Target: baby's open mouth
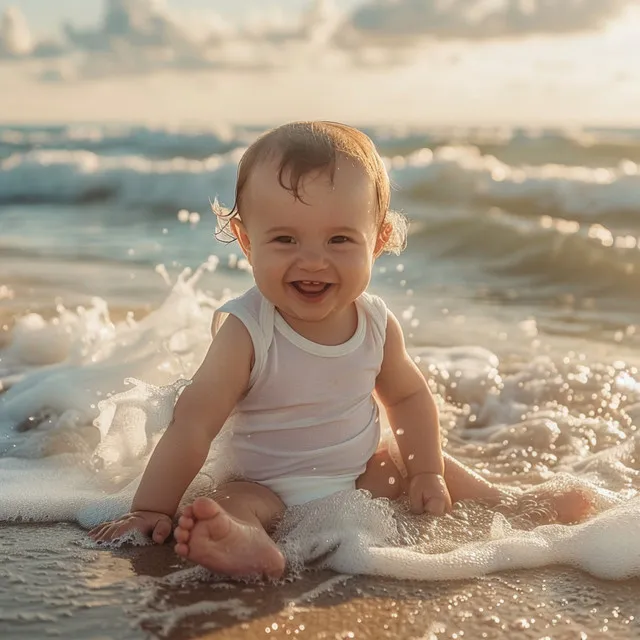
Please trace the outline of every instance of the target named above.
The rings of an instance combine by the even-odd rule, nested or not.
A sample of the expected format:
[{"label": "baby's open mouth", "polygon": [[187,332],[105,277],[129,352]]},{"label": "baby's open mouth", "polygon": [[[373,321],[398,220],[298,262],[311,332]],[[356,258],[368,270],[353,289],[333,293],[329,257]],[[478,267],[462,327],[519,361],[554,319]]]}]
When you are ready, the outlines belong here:
[{"label": "baby's open mouth", "polygon": [[300,294],[311,297],[318,297],[326,292],[332,285],[332,283],[321,282],[317,281],[294,281],[290,283],[292,287],[296,289]]}]

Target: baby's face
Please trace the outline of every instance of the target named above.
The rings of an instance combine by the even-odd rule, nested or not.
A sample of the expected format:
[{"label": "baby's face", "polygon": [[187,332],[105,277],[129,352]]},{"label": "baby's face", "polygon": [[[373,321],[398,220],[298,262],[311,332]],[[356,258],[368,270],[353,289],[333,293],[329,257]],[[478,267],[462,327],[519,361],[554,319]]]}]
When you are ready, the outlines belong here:
[{"label": "baby's face", "polygon": [[[342,312],[353,314],[352,302],[368,287],[375,255],[380,245],[377,220],[375,187],[363,169],[346,158],[338,157],[332,184],[327,173],[314,173],[302,178],[299,188],[302,203],[278,183],[278,162],[265,162],[257,166],[245,186],[241,206],[242,223],[234,227],[253,269],[256,283],[263,295],[269,299],[293,328],[304,334],[305,324],[337,320]],[[285,171],[282,182],[288,185],[288,176]]]}]

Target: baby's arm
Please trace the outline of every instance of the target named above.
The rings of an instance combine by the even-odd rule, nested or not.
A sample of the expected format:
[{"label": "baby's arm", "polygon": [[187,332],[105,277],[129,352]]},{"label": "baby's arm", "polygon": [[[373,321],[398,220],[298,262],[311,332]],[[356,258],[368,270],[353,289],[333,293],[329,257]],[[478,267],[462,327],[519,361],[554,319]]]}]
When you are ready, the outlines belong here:
[{"label": "baby's arm", "polygon": [[434,513],[443,512],[450,508],[451,502],[444,480],[444,462],[441,448],[438,412],[434,399],[423,376],[407,352],[401,327],[394,315],[389,313],[382,366],[376,382],[376,393],[385,408],[410,480],[409,495],[412,510],[421,513],[426,508]]},{"label": "baby's arm", "polygon": [[[156,542],[162,542],[171,533],[171,521],[184,493],[206,460],[212,440],[219,432],[238,401],[247,389],[253,355],[253,345],[249,334],[244,325],[234,316],[229,316],[216,333],[202,364],[176,403],[172,420],[153,452],[133,500],[130,513],[118,520],[96,528],[89,533],[95,540],[111,540],[132,529],[137,529],[146,534],[154,533],[153,537]],[[162,525],[157,533],[158,524]]]}]

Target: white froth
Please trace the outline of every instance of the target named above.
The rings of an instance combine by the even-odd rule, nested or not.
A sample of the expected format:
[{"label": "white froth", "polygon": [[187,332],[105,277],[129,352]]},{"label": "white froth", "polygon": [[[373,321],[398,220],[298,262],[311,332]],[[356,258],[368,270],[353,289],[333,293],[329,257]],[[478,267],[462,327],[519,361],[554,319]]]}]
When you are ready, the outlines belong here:
[{"label": "white froth", "polygon": [[[394,511],[386,500],[369,500],[362,492],[346,492],[289,513],[279,533],[281,547],[293,568],[312,563],[345,574],[377,575],[401,579],[440,581],[475,578],[495,572],[560,564],[572,565],[601,578],[618,580],[640,576],[640,499],[634,499],[614,507],[579,525],[544,525],[529,531],[515,530],[501,514],[495,514],[487,539],[461,545],[447,553],[426,553],[404,540],[399,528],[394,524]],[[437,523],[431,530],[431,535],[437,536],[439,532]]]},{"label": "white froth", "polygon": [[[276,536],[294,572],[309,566],[325,566],[344,574],[362,573],[423,580],[443,580],[484,575],[491,572],[560,563],[573,565],[605,579],[640,576],[640,501],[634,497],[640,484],[635,426],[640,398],[637,373],[618,365],[590,365],[582,361],[537,359],[503,372],[495,354],[481,348],[467,348],[415,350],[416,361],[438,391],[446,435],[457,453],[470,453],[487,463],[485,472],[505,480],[503,467],[521,483],[551,477],[559,485],[565,482],[558,469],[573,474],[580,485],[601,490],[597,516],[578,526],[544,526],[523,532],[497,514],[487,536],[477,532],[477,520],[465,516],[467,507],[457,507],[456,522],[465,522],[467,536],[447,538],[451,519],[411,518],[412,536],[403,535],[408,516],[383,500],[372,500],[362,492],[348,492],[289,510]],[[196,288],[203,269],[215,268],[214,260],[192,274],[186,271],[173,285],[163,304],[143,320],[112,323],[105,303],[96,299],[91,307],[72,311],[60,307],[58,316],[50,321],[31,314],[18,321],[9,345],[0,352],[1,384],[10,389],[0,396],[0,520],[75,521],[89,527],[127,512],[147,459],[170,419],[174,401],[197,367],[209,343],[211,318],[219,302]],[[184,499],[206,492],[231,471],[223,451],[225,434],[215,441],[207,463]],[[608,399],[607,413],[588,415],[592,397]],[[449,551],[425,550],[423,542],[441,535]],[[213,611],[219,604],[201,603],[202,607],[181,611],[186,616]],[[176,623],[175,612],[158,617],[157,622],[169,630]],[[570,391],[578,410],[569,410],[566,398]]]},{"label": "white froth", "polygon": [[[224,612],[237,620],[247,620],[256,610],[248,606],[238,599],[230,599],[225,601],[202,601],[164,611],[143,615],[138,618],[138,623],[146,626],[150,624],[160,626],[160,633],[164,638],[182,621],[191,617],[209,615]],[[208,622],[200,628],[205,629],[214,629],[220,626],[213,622]]]},{"label": "white froth", "polygon": [[80,510],[87,508],[101,498],[104,494],[92,473],[85,468],[78,456],[68,454],[29,460],[6,457],[0,458],[0,485],[1,489],[0,510],[0,521],[75,521]]},{"label": "white froth", "polygon": [[349,581],[354,576],[352,575],[339,574],[323,582],[312,589],[301,594],[294,599],[288,602],[288,612],[292,613],[299,609],[301,605],[311,602],[327,592],[331,592],[336,586],[341,585]]}]

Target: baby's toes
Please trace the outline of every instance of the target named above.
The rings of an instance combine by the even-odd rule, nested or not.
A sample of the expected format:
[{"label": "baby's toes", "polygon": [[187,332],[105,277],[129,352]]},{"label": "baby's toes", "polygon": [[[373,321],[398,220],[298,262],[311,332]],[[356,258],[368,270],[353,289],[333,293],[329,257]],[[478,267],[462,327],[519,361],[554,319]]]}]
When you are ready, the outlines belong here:
[{"label": "baby's toes", "polygon": [[179,519],[178,523],[181,528],[188,530],[192,530],[195,524],[195,522],[193,518],[189,516],[183,515],[179,518]]},{"label": "baby's toes", "polygon": [[193,508],[192,504],[188,504],[183,510],[181,514],[181,516],[183,516],[192,519],[194,518]]},{"label": "baby's toes", "polygon": [[187,543],[190,538],[190,530],[183,528],[182,526],[178,526],[174,531],[174,536],[175,540],[179,543]]},{"label": "baby's toes", "polygon": [[174,545],[174,550],[176,553],[178,555],[185,558],[188,557],[189,553],[189,549],[188,545],[184,543],[179,542]]}]

